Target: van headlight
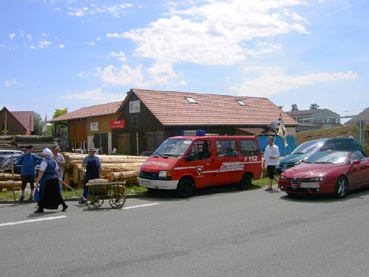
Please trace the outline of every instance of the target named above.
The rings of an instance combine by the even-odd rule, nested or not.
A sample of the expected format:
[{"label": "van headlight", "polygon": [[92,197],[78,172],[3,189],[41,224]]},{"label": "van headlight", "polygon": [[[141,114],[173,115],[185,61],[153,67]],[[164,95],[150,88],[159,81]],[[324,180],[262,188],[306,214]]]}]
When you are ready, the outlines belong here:
[{"label": "van headlight", "polygon": [[168,172],[166,171],[159,171],[159,175],[158,173],[159,178],[166,178],[168,174]]}]

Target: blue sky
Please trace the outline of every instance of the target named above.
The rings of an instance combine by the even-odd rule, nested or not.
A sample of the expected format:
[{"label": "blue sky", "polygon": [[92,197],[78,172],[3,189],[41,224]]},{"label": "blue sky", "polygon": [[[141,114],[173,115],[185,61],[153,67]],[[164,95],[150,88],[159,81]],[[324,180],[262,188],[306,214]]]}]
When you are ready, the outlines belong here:
[{"label": "blue sky", "polygon": [[295,103],[300,110],[309,108],[312,103],[344,115],[357,114],[369,106],[369,2],[365,0],[308,0],[225,0],[221,1],[205,0],[162,1],[72,0],[1,0],[0,5],[0,108],[5,106],[12,111],[32,110],[50,119],[55,110],[67,108],[70,112],[82,107],[122,100],[130,88],[139,88],[248,96],[267,97],[288,112]]}]

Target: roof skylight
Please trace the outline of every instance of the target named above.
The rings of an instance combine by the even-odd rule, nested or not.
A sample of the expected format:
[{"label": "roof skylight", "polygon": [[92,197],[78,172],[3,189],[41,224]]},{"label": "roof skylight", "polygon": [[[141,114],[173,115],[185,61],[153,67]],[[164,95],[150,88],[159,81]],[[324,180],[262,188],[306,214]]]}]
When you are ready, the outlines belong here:
[{"label": "roof skylight", "polygon": [[246,104],[243,100],[237,99],[239,100],[234,100],[241,106],[246,106]]},{"label": "roof skylight", "polygon": [[188,102],[194,104],[198,102],[192,97],[190,96],[185,96],[185,98]]}]

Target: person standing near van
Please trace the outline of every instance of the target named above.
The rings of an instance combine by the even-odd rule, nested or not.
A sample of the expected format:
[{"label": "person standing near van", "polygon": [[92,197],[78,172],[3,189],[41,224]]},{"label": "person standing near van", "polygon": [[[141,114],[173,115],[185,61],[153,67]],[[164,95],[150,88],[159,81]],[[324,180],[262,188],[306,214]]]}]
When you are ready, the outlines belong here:
[{"label": "person standing near van", "polygon": [[21,174],[21,183],[22,181],[21,190],[21,195],[19,200],[22,201],[25,199],[25,189],[28,181],[30,184],[31,189],[31,193],[29,199],[30,200],[34,199],[33,198],[34,184],[36,172],[36,168],[35,167],[41,163],[42,159],[41,157],[34,153],[32,153],[32,145],[28,145],[27,147],[26,145],[26,153],[19,156],[17,160],[16,161],[15,165],[22,165]]},{"label": "person standing near van", "polygon": [[85,197],[81,199],[79,203],[81,204],[84,203],[86,198],[87,198],[88,192],[87,185],[86,185],[89,181],[90,180],[100,178],[101,168],[101,163],[99,158],[95,155],[96,151],[95,147],[88,150],[89,151],[88,156],[85,157],[82,162],[82,165],[85,169],[85,176],[83,182],[83,197]]},{"label": "person standing near van", "polygon": [[265,149],[264,154],[264,165],[267,169],[267,173],[269,178],[269,186],[264,190],[268,191],[272,190],[273,181],[275,172],[275,169],[278,163],[280,156],[280,154],[278,146],[274,144],[274,138],[270,136],[268,139],[268,144]]}]

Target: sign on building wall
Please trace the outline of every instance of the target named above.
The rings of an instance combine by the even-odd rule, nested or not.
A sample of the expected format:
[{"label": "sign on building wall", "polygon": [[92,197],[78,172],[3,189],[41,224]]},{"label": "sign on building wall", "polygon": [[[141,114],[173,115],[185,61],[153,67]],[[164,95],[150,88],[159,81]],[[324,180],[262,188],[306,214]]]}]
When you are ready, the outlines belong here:
[{"label": "sign on building wall", "polygon": [[90,131],[98,131],[98,122],[90,122]]},{"label": "sign on building wall", "polygon": [[121,129],[125,128],[125,120],[111,120],[110,125],[111,129]]},{"label": "sign on building wall", "polygon": [[129,113],[139,113],[140,111],[140,101],[138,100],[134,101],[130,101],[129,104]]}]

